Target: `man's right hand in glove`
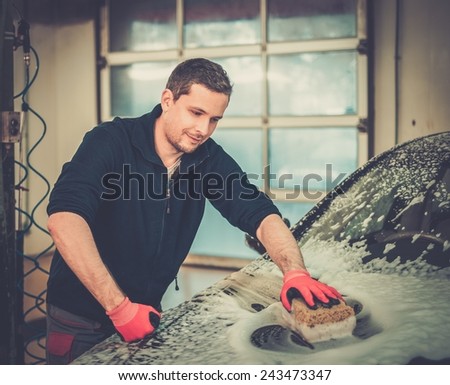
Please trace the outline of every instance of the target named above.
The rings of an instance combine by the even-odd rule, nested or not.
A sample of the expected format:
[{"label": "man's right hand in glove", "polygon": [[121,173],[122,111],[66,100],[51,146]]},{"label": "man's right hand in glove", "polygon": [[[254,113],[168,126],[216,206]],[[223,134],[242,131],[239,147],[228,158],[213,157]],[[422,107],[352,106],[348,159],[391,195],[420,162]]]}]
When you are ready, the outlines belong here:
[{"label": "man's right hand in glove", "polygon": [[152,306],[131,302],[127,296],[124,301],[119,306],[112,310],[106,312],[119,334],[125,342],[130,342],[142,339],[147,336],[153,334],[160,322],[161,314]]}]

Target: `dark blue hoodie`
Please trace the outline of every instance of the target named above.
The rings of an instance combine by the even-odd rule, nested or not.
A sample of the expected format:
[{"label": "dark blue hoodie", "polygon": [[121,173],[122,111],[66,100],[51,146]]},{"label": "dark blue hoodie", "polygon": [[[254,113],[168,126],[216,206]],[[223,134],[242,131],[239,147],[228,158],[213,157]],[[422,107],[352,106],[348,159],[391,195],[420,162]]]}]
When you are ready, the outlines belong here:
[{"label": "dark blue hoodie", "polygon": [[[269,214],[280,214],[269,198],[248,182],[246,175],[232,158],[210,138],[194,152],[182,156],[179,171],[168,184],[167,171],[155,150],[153,133],[155,121],[161,113],[160,104],[149,113],[137,118],[116,118],[111,122],[103,123],[87,133],[72,160],[65,164],[51,194],[47,211],[49,215],[63,211],[76,213],[84,218],[89,225],[101,257],[119,286],[131,301],[158,306],[165,291],[175,277],[191,246],[203,216],[206,197],[231,224],[254,236],[261,221]],[[48,284],[47,302],[67,311],[105,323],[109,321],[104,310],[73,273],[56,250],[52,262]]]}]

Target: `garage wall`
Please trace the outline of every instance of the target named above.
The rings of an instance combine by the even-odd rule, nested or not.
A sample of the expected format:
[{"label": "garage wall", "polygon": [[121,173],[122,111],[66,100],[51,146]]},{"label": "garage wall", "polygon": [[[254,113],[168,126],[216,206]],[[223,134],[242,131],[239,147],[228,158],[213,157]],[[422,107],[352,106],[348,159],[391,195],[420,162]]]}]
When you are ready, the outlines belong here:
[{"label": "garage wall", "polygon": [[[84,133],[96,124],[96,110],[94,25],[93,21],[84,21],[65,25],[33,24],[30,33],[32,45],[39,55],[40,67],[38,76],[29,93],[28,101],[31,107],[39,113],[47,124],[47,131],[42,141],[33,152],[30,158],[32,165],[47,179],[51,187],[55,182],[63,164],[70,159],[83,137]],[[27,212],[31,212],[36,204],[41,200],[47,189],[45,182],[34,173],[30,172],[27,187],[31,190],[24,194]],[[32,255],[38,253],[49,245],[49,237],[33,226],[25,241],[25,253]],[[31,147],[43,133],[43,124],[35,117],[28,112],[24,130],[25,138],[23,147]],[[16,78],[16,90],[20,91],[23,83],[23,58],[20,50],[15,54]],[[37,209],[35,218],[40,226],[46,226],[46,208],[48,201],[47,198]],[[29,70],[33,74],[36,66],[34,59]],[[20,110],[21,101],[16,99],[16,110]]]},{"label": "garage wall", "polygon": [[[450,111],[448,107],[450,99],[450,24],[447,19],[450,14],[450,0],[399,0],[398,76],[396,81],[395,73],[396,11],[397,1],[389,0],[376,0],[374,3],[375,75],[375,154],[379,153],[394,145],[423,135],[450,130]],[[396,111],[396,83],[398,87],[398,107]]]}]

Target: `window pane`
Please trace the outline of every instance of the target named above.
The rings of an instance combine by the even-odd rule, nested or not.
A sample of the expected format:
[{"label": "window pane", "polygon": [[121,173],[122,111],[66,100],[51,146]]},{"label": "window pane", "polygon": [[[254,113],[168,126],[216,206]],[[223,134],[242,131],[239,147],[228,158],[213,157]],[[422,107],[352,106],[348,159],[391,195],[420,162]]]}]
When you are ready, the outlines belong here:
[{"label": "window pane", "polygon": [[322,53],[305,53],[273,56],[269,57],[269,68],[268,72],[269,86],[269,109],[271,115],[295,115],[299,116],[324,115],[342,115],[355,114],[357,109],[357,100],[356,53],[352,51],[335,51]]},{"label": "window pane", "polygon": [[130,1],[114,0],[110,0],[109,15],[110,37],[110,51],[143,51],[172,49],[177,48],[176,5],[176,0],[152,0],[151,3],[147,0],[134,0]]},{"label": "window pane", "polygon": [[167,79],[177,63],[173,62],[165,62],[137,63],[124,66],[117,66],[111,67],[111,116],[137,116],[149,111],[157,104],[160,103],[161,94],[165,87]]},{"label": "window pane", "polygon": [[269,134],[270,162],[270,172],[276,176],[271,178],[271,187],[293,189],[310,192],[317,191],[329,191],[357,168],[357,130],[353,128],[302,128],[300,129],[271,129]]},{"label": "window pane", "polygon": [[213,59],[222,66],[227,72],[233,84],[233,91],[229,105],[225,113],[226,116],[257,116],[261,115],[262,82],[262,66],[260,57],[252,56],[242,57]]},{"label": "window pane", "polygon": [[244,1],[240,0],[185,0],[185,20],[184,31],[185,47],[189,48],[237,45],[248,44],[255,44],[260,42],[259,0],[248,0]]},{"label": "window pane", "polygon": [[263,168],[262,161],[262,131],[259,129],[234,129],[220,128],[220,127],[213,133],[213,139],[224,148],[225,151],[232,156],[241,167],[248,175],[250,182],[261,188],[263,184],[262,179]]},{"label": "window pane", "polygon": [[273,203],[275,203],[280,212],[284,218],[289,220],[291,226],[295,225],[313,206],[314,208],[314,203],[299,202],[285,201],[287,202],[277,201]]},{"label": "window pane", "polygon": [[229,224],[211,204],[207,201],[204,217],[197,234],[191,249],[191,253],[201,255],[217,256],[226,257],[252,259],[259,255],[245,244],[245,234],[237,228]]},{"label": "window pane", "polygon": [[268,0],[268,40],[272,42],[321,39],[340,38],[351,37],[356,36],[356,0]]}]

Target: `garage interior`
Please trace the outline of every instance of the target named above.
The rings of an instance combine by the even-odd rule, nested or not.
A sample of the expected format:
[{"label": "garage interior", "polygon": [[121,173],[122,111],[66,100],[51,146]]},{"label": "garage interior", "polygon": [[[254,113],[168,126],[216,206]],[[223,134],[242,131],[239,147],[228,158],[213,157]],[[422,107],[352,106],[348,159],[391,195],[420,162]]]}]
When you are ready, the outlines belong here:
[{"label": "garage interior", "polygon": [[[45,297],[46,279],[54,246],[46,229],[48,195],[59,174],[63,164],[70,159],[86,132],[101,122],[117,115],[142,113],[117,101],[130,96],[132,91],[119,92],[123,79],[120,70],[132,66],[127,75],[139,76],[139,64],[150,62],[159,64],[174,63],[188,57],[201,56],[225,61],[237,73],[244,70],[243,64],[254,65],[248,58],[252,56],[263,63],[260,78],[261,108],[248,114],[238,112],[221,122],[227,133],[225,142],[240,141],[249,146],[248,154],[241,149],[237,156],[250,163],[257,158],[259,167],[276,161],[273,154],[284,142],[276,143],[276,134],[284,135],[297,129],[317,129],[323,127],[352,127],[354,170],[371,158],[398,144],[423,136],[448,130],[450,90],[450,26],[447,20],[450,10],[450,2],[446,0],[358,0],[338,3],[352,3],[357,16],[353,34],[342,38],[311,38],[305,41],[280,37],[270,41],[268,28],[272,10],[299,9],[300,2],[307,17],[313,17],[311,1],[265,0],[232,2],[238,7],[229,7],[228,21],[253,18],[252,8],[242,5],[255,4],[258,33],[248,41],[239,34],[235,43],[188,43],[186,26],[207,20],[212,24],[222,16],[204,1],[174,0],[154,8],[162,25],[170,18],[164,12],[169,8],[175,24],[163,33],[169,36],[175,27],[174,47],[137,47],[114,37],[114,9],[121,11],[132,2],[125,0],[1,0],[2,54],[0,100],[2,108],[2,136],[0,184],[1,253],[0,322],[0,364],[45,364]],[[295,58],[331,51],[351,51],[355,87],[351,112],[319,112],[311,110],[297,116],[270,98],[271,82],[268,68],[275,68],[277,59],[291,55]],[[180,292],[170,287],[164,300],[169,308],[191,298],[195,293],[245,265],[258,255],[245,245],[244,233],[210,239],[201,229],[198,243],[186,260],[179,278]],[[292,225],[321,197],[317,196],[310,199],[298,198],[298,204],[307,202],[306,208],[290,209]],[[150,7],[140,21],[156,20]],[[264,180],[260,188],[270,192],[273,187]],[[149,32],[147,28],[137,26],[137,34]],[[126,26],[117,24],[118,36]],[[187,12],[197,6],[201,13]],[[279,191],[274,187],[274,197],[278,200]],[[151,110],[153,102],[151,98],[146,102]],[[136,0],[136,10],[143,3]]]}]

